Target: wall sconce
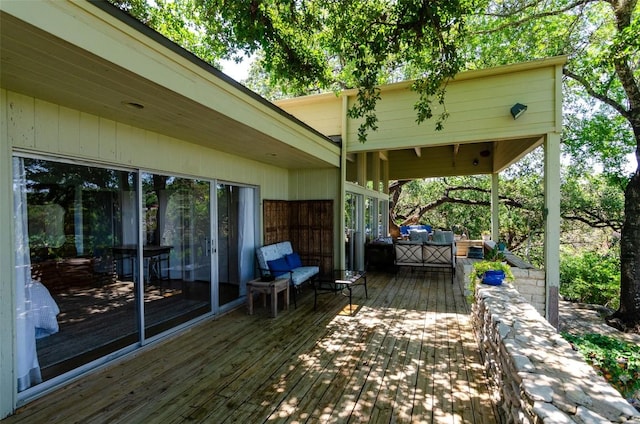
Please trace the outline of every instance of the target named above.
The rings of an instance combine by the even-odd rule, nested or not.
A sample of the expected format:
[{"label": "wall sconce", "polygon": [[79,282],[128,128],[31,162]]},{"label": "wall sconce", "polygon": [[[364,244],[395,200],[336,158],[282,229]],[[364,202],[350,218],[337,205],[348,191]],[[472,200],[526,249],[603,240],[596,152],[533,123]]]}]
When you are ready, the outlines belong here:
[{"label": "wall sconce", "polygon": [[511,107],[510,111],[512,116],[514,120],[519,118],[527,109],[527,106],[520,103],[516,103],[515,105]]}]

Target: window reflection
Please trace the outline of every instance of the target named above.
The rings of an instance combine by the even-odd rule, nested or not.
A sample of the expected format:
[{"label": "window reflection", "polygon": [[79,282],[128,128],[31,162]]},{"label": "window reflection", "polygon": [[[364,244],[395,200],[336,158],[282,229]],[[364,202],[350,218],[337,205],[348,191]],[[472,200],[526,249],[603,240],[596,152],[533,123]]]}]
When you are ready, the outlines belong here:
[{"label": "window reflection", "polygon": [[[18,278],[19,289],[24,293],[24,302],[18,302],[18,310],[22,309],[29,325],[35,328],[37,360],[44,381],[136,342],[138,338],[136,326],[136,296],[135,279],[124,281],[118,280],[112,247],[126,242],[135,243],[137,231],[136,206],[136,173],[62,163],[39,159],[17,158],[14,162],[14,187],[21,187],[14,197],[22,199],[27,207],[16,211],[26,215],[27,224],[23,230],[25,243],[16,247],[18,251],[29,252],[22,260],[23,266],[30,270],[27,278]],[[19,329],[29,327],[19,325],[18,338],[27,334]]]},{"label": "window reflection", "polygon": [[145,336],[150,337],[200,315],[211,311],[210,183],[193,179],[154,174],[143,173],[141,177],[143,190],[143,280],[145,308]]}]

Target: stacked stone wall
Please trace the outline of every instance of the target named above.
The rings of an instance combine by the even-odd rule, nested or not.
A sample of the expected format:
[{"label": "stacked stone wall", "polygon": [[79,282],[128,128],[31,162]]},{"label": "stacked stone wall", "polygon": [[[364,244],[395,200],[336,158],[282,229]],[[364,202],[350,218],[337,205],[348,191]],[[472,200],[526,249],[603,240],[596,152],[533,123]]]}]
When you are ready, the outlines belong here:
[{"label": "stacked stone wall", "polygon": [[565,423],[598,424],[627,422],[640,423],[640,414],[610,385],[587,364],[528,301],[510,283],[495,287],[478,284],[475,291],[475,301],[472,307],[472,319],[481,354],[491,386],[495,392],[503,422],[532,424],[545,423],[561,424]]},{"label": "stacked stone wall", "polygon": [[[546,315],[545,271],[540,269],[532,268],[522,268],[512,267],[512,271],[516,280],[511,283],[518,291],[542,316]],[[457,263],[456,272],[456,277],[461,286],[466,288],[468,294],[472,293],[469,281],[469,275],[472,270],[472,265],[477,259],[459,258]]]}]

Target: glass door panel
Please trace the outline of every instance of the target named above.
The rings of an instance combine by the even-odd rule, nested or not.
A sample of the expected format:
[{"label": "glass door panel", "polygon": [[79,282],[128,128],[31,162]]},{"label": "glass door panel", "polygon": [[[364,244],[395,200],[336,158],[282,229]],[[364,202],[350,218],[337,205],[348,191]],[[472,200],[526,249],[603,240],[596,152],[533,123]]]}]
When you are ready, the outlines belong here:
[{"label": "glass door panel", "polygon": [[211,311],[211,304],[210,183],[205,181],[145,173],[141,175],[143,191],[143,220],[142,277],[143,281],[145,337],[150,337]]},{"label": "glass door panel", "polygon": [[246,283],[254,277],[255,221],[255,189],[251,187],[243,187],[226,184],[217,184],[217,193],[218,281],[218,298],[219,306],[229,305],[246,295]]},{"label": "glass door panel", "polygon": [[[39,159],[14,157],[14,199],[16,218],[16,290],[18,359],[18,386],[21,391],[138,342],[137,277],[133,268],[136,258],[138,226],[136,173]],[[133,246],[133,253],[123,262],[117,260],[118,247]]]}]

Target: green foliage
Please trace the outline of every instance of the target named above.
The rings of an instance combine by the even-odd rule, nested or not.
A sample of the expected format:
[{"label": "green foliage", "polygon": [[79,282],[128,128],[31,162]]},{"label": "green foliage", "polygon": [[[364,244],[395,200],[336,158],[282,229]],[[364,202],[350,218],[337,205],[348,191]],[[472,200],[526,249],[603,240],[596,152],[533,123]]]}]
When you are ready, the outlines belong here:
[{"label": "green foliage", "polygon": [[482,278],[482,276],[486,271],[495,270],[502,270],[505,274],[505,279],[509,281],[513,281],[514,277],[510,265],[502,261],[486,260],[475,262],[473,266],[474,272],[469,276],[470,280],[477,278]]},{"label": "green foliage", "polygon": [[590,251],[574,254],[561,253],[560,264],[560,294],[567,299],[586,303],[603,305],[615,309],[619,306],[620,284],[620,261],[619,256],[612,253],[600,254]]},{"label": "green foliage", "polygon": [[178,1],[166,0],[108,0],[113,4],[126,11],[134,17],[192,53],[209,63],[215,65],[219,59],[230,57],[231,53],[225,40],[219,36],[211,37],[211,34],[221,34],[221,29],[218,22],[212,22],[205,20],[203,15],[199,12],[197,0],[182,0]]},{"label": "green foliage", "polygon": [[466,300],[471,304],[474,300],[476,284],[482,279],[485,272],[492,270],[502,270],[505,275],[505,280],[513,282],[514,278],[510,265],[504,262],[497,260],[483,260],[474,262],[473,266],[473,270],[469,275],[469,289],[470,293]]},{"label": "green foliage", "polygon": [[563,332],[562,336],[578,350],[585,360],[593,366],[626,398],[630,398],[640,390],[640,346],[598,334],[571,335]]},{"label": "green foliage", "polygon": [[566,226],[573,227],[576,221],[587,223],[593,228],[609,228],[615,231],[621,231],[624,215],[624,187],[614,180],[602,174],[590,174],[573,167],[567,167],[562,187],[561,209],[566,220]]},{"label": "green foliage", "polygon": [[[184,0],[180,1],[110,0],[115,4],[184,47],[212,63],[216,58],[237,58],[254,54],[260,54],[260,65],[271,86],[277,86],[278,90],[268,90],[273,94],[278,91],[283,94],[298,95],[323,90],[357,89],[357,102],[349,109],[349,115],[360,120],[358,133],[361,141],[365,140],[367,132],[377,128],[375,109],[379,96],[376,85],[405,77],[404,69],[411,69],[416,81],[412,88],[419,94],[415,106],[417,121],[421,122],[434,116],[434,103],[443,104],[445,83],[460,70],[461,64],[457,51],[465,32],[465,17],[474,13],[476,4],[474,0],[440,0],[428,2],[376,0],[361,2],[325,0],[290,1],[286,0],[239,1],[233,0]],[[447,114],[445,110],[437,116],[436,128],[440,129]]]}]

